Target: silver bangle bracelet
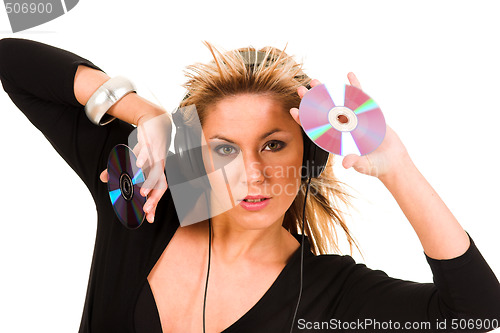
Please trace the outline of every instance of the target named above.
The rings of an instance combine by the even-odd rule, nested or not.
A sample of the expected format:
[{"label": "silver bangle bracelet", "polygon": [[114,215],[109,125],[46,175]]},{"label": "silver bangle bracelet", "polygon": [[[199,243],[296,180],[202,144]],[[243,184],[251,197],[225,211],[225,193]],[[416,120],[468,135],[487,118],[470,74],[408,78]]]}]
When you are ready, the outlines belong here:
[{"label": "silver bangle bracelet", "polygon": [[85,108],[86,115],[92,123],[101,126],[106,125],[116,118],[105,113],[122,98],[129,93],[137,91],[134,86],[126,77],[118,76],[108,80],[96,90],[86,103]]}]

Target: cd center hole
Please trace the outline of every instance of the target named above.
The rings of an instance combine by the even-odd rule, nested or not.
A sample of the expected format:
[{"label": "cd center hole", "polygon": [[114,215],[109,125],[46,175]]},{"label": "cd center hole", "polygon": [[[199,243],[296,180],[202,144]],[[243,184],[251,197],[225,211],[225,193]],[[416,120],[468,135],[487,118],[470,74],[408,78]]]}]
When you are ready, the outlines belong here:
[{"label": "cd center hole", "polygon": [[130,194],[130,183],[127,181],[125,181],[124,184],[124,191],[127,195]]},{"label": "cd center hole", "polygon": [[348,122],[350,120],[344,115],[339,115],[338,114],[337,119],[339,122],[344,124]]},{"label": "cd center hole", "polygon": [[123,173],[120,177],[120,189],[122,193],[121,193],[124,199],[128,201],[131,200],[134,194],[134,191],[132,179],[130,177],[127,173]]}]

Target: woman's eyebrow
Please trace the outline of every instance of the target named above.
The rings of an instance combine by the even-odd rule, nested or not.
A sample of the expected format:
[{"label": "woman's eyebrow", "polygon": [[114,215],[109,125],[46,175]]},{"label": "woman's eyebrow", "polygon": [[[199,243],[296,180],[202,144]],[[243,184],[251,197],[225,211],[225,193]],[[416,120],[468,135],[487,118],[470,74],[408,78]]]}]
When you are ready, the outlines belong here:
[{"label": "woman's eyebrow", "polygon": [[[279,128],[275,128],[263,134],[259,139],[261,139],[261,140],[269,136],[274,133],[283,131],[283,130]],[[212,139],[219,139],[235,144],[232,140],[226,138],[221,135],[215,134],[217,135],[215,135],[209,138]]]}]

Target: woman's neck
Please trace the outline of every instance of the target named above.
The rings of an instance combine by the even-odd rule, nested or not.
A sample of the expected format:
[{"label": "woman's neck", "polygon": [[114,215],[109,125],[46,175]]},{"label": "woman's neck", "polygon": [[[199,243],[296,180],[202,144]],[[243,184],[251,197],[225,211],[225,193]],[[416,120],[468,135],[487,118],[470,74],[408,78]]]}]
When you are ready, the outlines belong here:
[{"label": "woman's neck", "polygon": [[[286,263],[291,256],[300,245],[297,241],[288,231],[284,229],[279,221],[264,229],[239,229],[222,222],[216,218],[212,218],[212,255],[217,258],[217,261],[227,266],[231,266],[248,263],[271,264],[279,264]],[[196,229],[202,239],[208,240],[208,220],[192,226]]]}]

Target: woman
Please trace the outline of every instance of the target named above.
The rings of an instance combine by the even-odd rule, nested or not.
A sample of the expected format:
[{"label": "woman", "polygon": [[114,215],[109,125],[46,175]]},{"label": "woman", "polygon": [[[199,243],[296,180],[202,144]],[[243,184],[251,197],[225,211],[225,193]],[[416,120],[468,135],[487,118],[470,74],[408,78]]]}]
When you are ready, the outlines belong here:
[{"label": "woman", "polygon": [[[304,149],[297,108],[307,89],[303,85],[317,86],[318,80],[309,81],[289,56],[275,49],[265,49],[273,56],[264,66],[248,66],[238,52],[220,53],[207,43],[215,59],[211,64],[194,64],[186,86],[189,94],[180,106],[196,105],[207,145],[220,155],[242,154],[246,173],[244,179],[232,179],[233,184],[245,187],[247,194],[265,197],[266,204],[257,210],[248,198],[232,209],[206,220],[180,228],[171,194],[162,175],[156,175],[142,193],[149,196],[145,208],[149,222],[135,230],[126,229],[117,221],[107,193],[105,169],[109,152],[117,143],[125,143],[135,124],[146,137],[148,125],[164,115],[164,111],[134,93],[128,94],[109,109],[108,116],[118,118],[104,126],[92,125],[83,110],[89,99],[109,77],[89,61],[66,51],[28,40],[6,39],[0,41],[0,77],[5,90],[14,102],[85,182],[95,201],[98,212],[98,227],[89,283],[80,332],[264,332],[337,331],[389,331],[395,328],[405,330],[488,331],[498,326],[500,315],[500,287],[498,281],[471,239],[413,164],[397,135],[389,127],[382,145],[369,155],[361,157],[352,155],[344,158],[343,166],[379,178],[393,195],[417,233],[434,276],[434,283],[418,283],[391,278],[384,273],[354,262],[352,257],[326,254],[334,245],[334,224],[345,230],[350,244],[354,243],[334,201],[346,201],[346,195],[333,176],[329,164],[318,179],[313,180],[308,203],[305,248],[316,252],[305,251],[303,261],[303,286],[299,289],[301,268],[299,235],[305,183],[299,173],[277,174],[284,168],[300,169]],[[139,133],[138,165],[146,165],[146,144]],[[148,136],[161,139],[148,143],[155,149],[165,144],[160,130]],[[208,289],[206,280],[209,250],[211,255]],[[294,191],[278,193],[269,189],[286,187]],[[148,165],[153,166],[163,158],[159,153]],[[474,327],[465,325],[457,319],[472,320]],[[354,75],[349,74],[351,84],[360,87]]]}]

